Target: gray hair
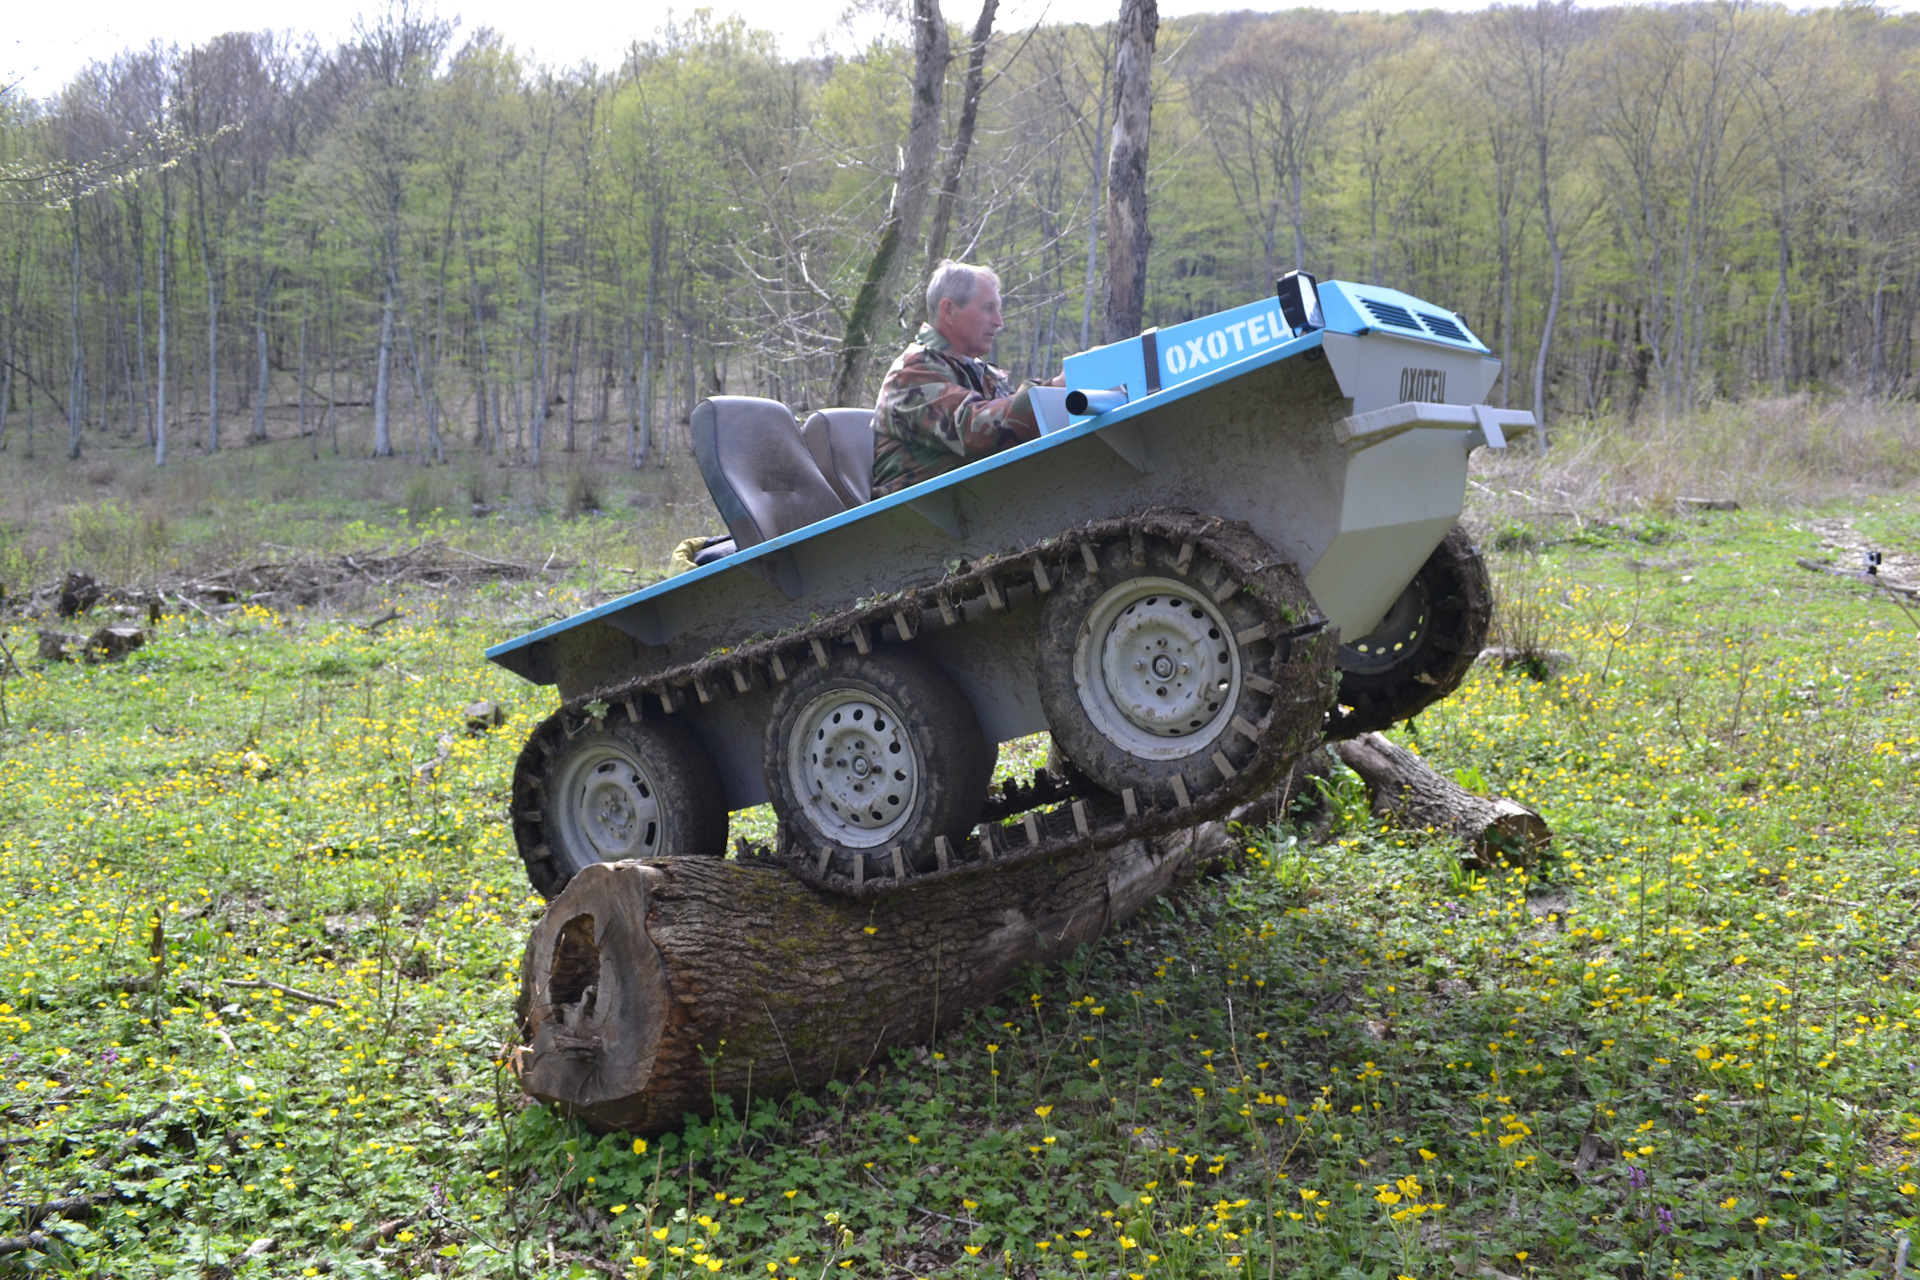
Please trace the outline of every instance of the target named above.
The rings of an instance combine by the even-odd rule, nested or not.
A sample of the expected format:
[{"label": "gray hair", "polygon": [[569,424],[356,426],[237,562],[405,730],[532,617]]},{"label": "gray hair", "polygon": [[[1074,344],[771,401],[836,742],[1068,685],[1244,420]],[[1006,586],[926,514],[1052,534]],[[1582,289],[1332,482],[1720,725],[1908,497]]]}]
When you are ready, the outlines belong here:
[{"label": "gray hair", "polygon": [[957,308],[964,307],[970,303],[979,284],[983,281],[989,283],[997,290],[1000,286],[1000,279],[992,269],[959,262],[951,259],[944,259],[935,267],[926,289],[927,314],[931,317],[938,317],[940,300],[949,298]]}]

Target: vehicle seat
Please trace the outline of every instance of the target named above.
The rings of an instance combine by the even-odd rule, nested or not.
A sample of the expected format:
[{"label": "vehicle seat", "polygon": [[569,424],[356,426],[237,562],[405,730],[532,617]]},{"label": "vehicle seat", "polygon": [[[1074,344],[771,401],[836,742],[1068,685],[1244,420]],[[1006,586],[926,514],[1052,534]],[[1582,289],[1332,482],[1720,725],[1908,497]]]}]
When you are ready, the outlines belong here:
[{"label": "vehicle seat", "polygon": [[859,408],[832,408],[814,412],[802,426],[802,435],[807,448],[822,474],[849,508],[871,501],[875,440],[872,426],[875,410]]},{"label": "vehicle seat", "polygon": [[846,505],[826,481],[805,446],[790,409],[779,402],[750,397],[724,396],[701,401],[691,415],[691,433],[696,459],[706,483],[737,547],[742,550],[845,510]]}]

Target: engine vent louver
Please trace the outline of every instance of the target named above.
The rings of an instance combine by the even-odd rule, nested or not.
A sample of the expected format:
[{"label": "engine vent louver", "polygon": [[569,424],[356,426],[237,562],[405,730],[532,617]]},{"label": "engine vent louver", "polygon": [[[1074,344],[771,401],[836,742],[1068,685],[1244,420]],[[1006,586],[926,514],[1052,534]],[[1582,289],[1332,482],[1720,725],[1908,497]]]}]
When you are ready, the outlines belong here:
[{"label": "engine vent louver", "polygon": [[1423,331],[1409,310],[1394,304],[1372,299],[1361,299],[1362,303],[1377,323],[1407,330],[1418,333]]},{"label": "engine vent louver", "polygon": [[1470,340],[1464,330],[1454,321],[1445,317],[1429,313],[1419,313],[1420,320],[1424,322],[1429,331],[1439,337],[1464,343]]}]

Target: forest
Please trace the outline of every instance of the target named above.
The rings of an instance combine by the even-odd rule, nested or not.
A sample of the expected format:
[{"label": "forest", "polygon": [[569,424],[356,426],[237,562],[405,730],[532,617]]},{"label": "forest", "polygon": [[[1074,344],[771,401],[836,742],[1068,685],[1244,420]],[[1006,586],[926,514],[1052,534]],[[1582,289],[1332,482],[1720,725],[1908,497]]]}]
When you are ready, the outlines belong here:
[{"label": "forest", "polygon": [[[331,50],[297,34],[237,31],[192,48],[150,46],[90,67],[45,102],[0,91],[0,450],[83,452],[102,433],[149,442],[155,464],[297,432],[318,450],[347,450],[443,462],[450,446],[534,466],[559,449],[641,466],[661,455],[698,399],[721,392],[776,397],[802,409],[869,396],[887,356],[912,333],[927,265],[946,254],[989,264],[1003,276],[1007,321],[996,357],[1018,375],[1046,377],[1066,354],[1104,340],[1100,295],[1115,98],[1116,23],[997,30],[995,0],[975,16],[919,0],[884,39],[849,56],[789,57],[738,20],[699,11],[590,66],[532,66],[501,38],[395,0]],[[1715,402],[1754,396],[1912,397],[1920,265],[1920,20],[1857,4],[1805,13],[1737,0],[1603,9],[1542,0],[1466,14],[1232,13],[1165,20],[1153,46],[1145,324],[1170,324],[1247,300],[1289,268],[1395,286],[1454,308],[1507,364],[1495,402],[1595,420],[1680,417]],[[860,296],[916,150],[929,206],[879,297]],[[943,64],[915,137],[915,81],[936,35]],[[842,369],[850,334],[865,327],[875,361]]]}]

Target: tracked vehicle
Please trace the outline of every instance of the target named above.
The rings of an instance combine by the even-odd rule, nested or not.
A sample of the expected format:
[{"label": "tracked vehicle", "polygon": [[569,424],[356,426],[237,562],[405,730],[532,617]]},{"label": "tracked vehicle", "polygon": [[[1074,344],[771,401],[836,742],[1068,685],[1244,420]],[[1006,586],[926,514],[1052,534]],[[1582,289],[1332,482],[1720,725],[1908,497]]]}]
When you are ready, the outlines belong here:
[{"label": "tracked vehicle", "polygon": [[[692,417],[695,454],[732,539],[710,563],[489,649],[487,657],[535,683],[558,685],[564,706],[533,731],[517,762],[511,802],[516,841],[533,887],[550,897],[592,861],[724,854],[729,811],[770,802],[779,822],[774,847],[748,851],[831,893],[867,895],[1189,826],[1250,797],[1317,743],[1403,720],[1457,687],[1483,644],[1492,605],[1485,570],[1457,523],[1471,451],[1532,428],[1532,415],[1483,404],[1500,366],[1459,317],[1398,291],[1292,274],[1269,299],[1068,357],[1064,388],[1034,391],[1042,437],[892,495],[870,499],[871,410],[822,410],[800,425],[786,405],[741,396],[703,401]],[[998,742],[1049,731],[1060,757],[1031,779],[988,790]]]}]

